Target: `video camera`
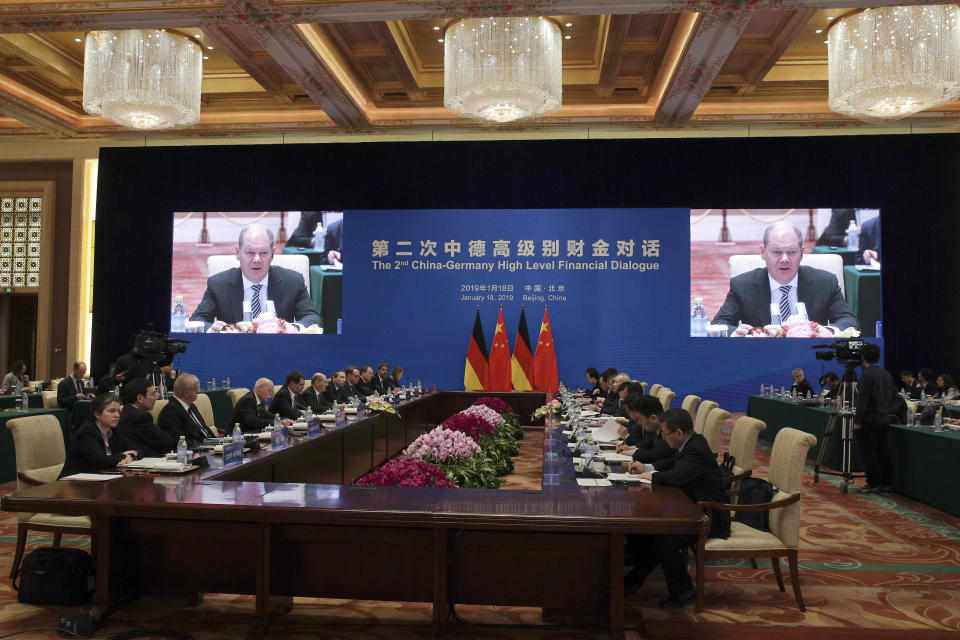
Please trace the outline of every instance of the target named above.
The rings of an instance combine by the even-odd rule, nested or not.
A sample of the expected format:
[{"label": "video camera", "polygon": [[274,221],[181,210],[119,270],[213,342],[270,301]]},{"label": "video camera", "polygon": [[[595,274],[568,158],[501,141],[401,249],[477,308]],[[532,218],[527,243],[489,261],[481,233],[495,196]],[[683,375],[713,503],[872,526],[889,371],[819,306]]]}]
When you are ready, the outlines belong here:
[{"label": "video camera", "polygon": [[811,348],[816,349],[828,349],[825,351],[816,351],[815,358],[819,360],[829,361],[836,358],[839,363],[846,364],[850,363],[857,364],[861,362],[862,358],[862,351],[865,341],[861,338],[847,338],[828,344],[813,345]]},{"label": "video camera", "polygon": [[171,364],[174,356],[186,351],[186,345],[190,341],[171,338],[166,334],[152,330],[149,326],[134,334],[133,345],[139,355],[146,361],[150,362],[153,367],[163,367]]}]

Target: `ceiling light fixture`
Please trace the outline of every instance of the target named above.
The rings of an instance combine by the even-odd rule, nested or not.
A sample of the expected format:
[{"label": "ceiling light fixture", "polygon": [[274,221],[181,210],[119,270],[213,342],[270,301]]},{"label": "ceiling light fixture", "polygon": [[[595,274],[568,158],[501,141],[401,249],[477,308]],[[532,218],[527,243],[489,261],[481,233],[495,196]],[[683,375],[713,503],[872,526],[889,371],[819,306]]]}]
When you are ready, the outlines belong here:
[{"label": "ceiling light fixture", "polygon": [[193,39],[160,30],[127,30],[123,31],[94,31],[87,34],[85,43],[83,105],[86,112],[134,129],[161,129],[196,123],[199,119],[202,72],[202,50]]},{"label": "ceiling light fixture", "polygon": [[562,44],[560,28],[556,21],[541,17],[489,17],[459,20],[449,24],[445,33],[444,80],[444,105],[452,111],[477,118],[501,123],[552,113],[560,107],[562,86]]},{"label": "ceiling light fixture", "polygon": [[861,120],[896,119],[955,100],[960,96],[960,8],[955,5],[926,5],[866,9],[843,16],[831,25],[828,42],[829,107],[835,111]]}]

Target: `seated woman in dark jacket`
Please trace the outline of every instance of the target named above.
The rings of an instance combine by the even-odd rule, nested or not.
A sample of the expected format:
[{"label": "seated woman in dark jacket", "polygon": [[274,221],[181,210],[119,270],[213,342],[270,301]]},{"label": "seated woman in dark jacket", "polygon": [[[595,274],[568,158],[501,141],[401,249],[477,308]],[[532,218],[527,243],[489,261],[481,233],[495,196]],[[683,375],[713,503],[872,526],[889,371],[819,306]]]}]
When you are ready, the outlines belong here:
[{"label": "seated woman in dark jacket", "polygon": [[137,451],[133,450],[128,441],[115,429],[119,421],[122,405],[112,393],[100,394],[94,399],[91,411],[93,417],[77,429],[72,438],[63,468],[59,477],[63,478],[78,473],[88,473],[127,464],[137,457]]}]

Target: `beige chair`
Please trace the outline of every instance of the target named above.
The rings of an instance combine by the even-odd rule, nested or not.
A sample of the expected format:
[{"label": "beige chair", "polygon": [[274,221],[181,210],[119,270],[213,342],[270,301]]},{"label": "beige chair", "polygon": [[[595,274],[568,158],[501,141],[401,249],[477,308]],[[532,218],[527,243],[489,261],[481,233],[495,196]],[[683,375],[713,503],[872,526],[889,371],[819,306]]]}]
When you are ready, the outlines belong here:
[{"label": "beige chair", "polygon": [[770,557],[774,573],[781,591],[785,591],[780,566],[780,557],[787,556],[793,591],[800,611],[805,611],[798,575],[798,557],[800,514],[800,492],[808,450],[818,442],[815,436],[792,428],[784,428],[777,435],[771,452],[768,479],[778,490],[771,503],[750,505],[734,505],[705,502],[698,503],[709,516],[713,509],[735,511],[769,511],[770,531],[764,532],[739,522],[732,522],[730,538],[724,539],[708,539],[703,533],[697,543],[696,571],[697,593],[696,612],[701,612],[704,589],[704,562],[709,559]]},{"label": "beige chair", "polygon": [[687,411],[691,417],[691,419],[695,421],[696,417],[696,409],[701,400],[700,396],[692,395],[687,395],[683,400],[681,408]]},{"label": "beige chair", "polygon": [[670,409],[671,404],[676,394],[668,387],[662,387],[657,395],[657,396],[660,401],[664,411]]},{"label": "beige chair", "polygon": [[722,433],[722,429],[729,416],[729,412],[718,407],[714,407],[708,414],[704,424],[703,435],[707,442],[712,452],[716,455],[719,451],[719,447]]},{"label": "beige chair", "polygon": [[[51,414],[11,419],[6,424],[14,440],[18,489],[45,484],[56,480],[62,470],[65,459],[65,448],[62,430],[58,419]],[[59,547],[63,533],[86,535],[91,534],[91,522],[88,516],[69,516],[46,513],[17,513],[18,526],[16,548],[10,574],[11,579],[15,578],[19,570],[29,531],[40,531],[53,533],[53,546]]]},{"label": "beige chair", "polygon": [[273,396],[275,397],[279,391],[283,388],[283,385],[277,384],[275,384],[273,390]]},{"label": "beige chair", "polygon": [[227,391],[227,393],[233,406],[235,407],[239,399],[251,391],[247,388],[232,388]]},{"label": "beige chair", "polygon": [[41,391],[42,402],[43,408],[58,408],[57,391]]},{"label": "beige chair", "polygon": [[167,402],[173,401],[172,395],[169,399],[157,399],[153,408],[150,412],[154,423],[157,424],[159,416],[164,407],[169,403]]},{"label": "beige chair", "polygon": [[694,423],[694,431],[697,433],[703,434],[706,420],[711,410],[718,407],[718,403],[714,402],[715,401],[704,400],[699,405]]},{"label": "beige chair", "polygon": [[[202,393],[197,396],[193,406],[195,406],[204,420],[216,437],[218,434],[218,430],[215,426],[214,413],[213,415],[212,405],[208,396]],[[223,428],[226,428],[226,425],[219,425]]]},{"label": "beige chair", "polygon": [[[845,292],[842,257],[836,254],[803,254],[801,261],[801,266],[808,266],[827,271],[835,275],[842,294]],[[760,267],[765,267],[765,263],[761,255],[757,254],[741,254],[731,255],[728,260],[730,269],[730,278],[737,276]]]},{"label": "beige chair", "polygon": [[646,393],[646,390],[648,386],[648,383],[644,381],[640,381],[640,384],[642,388],[642,393]]},{"label": "beige chair", "polygon": [[766,425],[763,421],[744,415],[735,422],[732,432],[729,449],[730,455],[734,457],[734,465],[732,470],[735,477],[744,474],[749,474],[753,469],[755,449],[759,433],[765,429]]},{"label": "beige chair", "polygon": [[[297,272],[301,274],[307,289],[307,293],[310,294],[310,285],[309,258],[304,255],[293,255],[275,254],[272,259],[272,265],[286,268]],[[235,255],[212,255],[207,257],[208,277],[232,268],[239,267],[239,262]]]},{"label": "beige chair", "polygon": [[649,395],[656,397],[658,397],[659,392],[663,386],[657,382],[650,387],[649,391]]}]

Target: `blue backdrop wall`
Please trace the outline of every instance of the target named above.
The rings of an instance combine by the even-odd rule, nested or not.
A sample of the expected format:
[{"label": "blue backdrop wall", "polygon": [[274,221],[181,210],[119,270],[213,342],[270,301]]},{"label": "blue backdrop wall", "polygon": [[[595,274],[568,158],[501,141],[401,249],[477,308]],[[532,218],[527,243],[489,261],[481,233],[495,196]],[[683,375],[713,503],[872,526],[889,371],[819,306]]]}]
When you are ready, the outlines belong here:
[{"label": "blue backdrop wall", "polygon": [[[615,366],[638,378],[717,400],[730,410],[743,409],[746,395],[765,383],[787,384],[792,366],[803,366],[813,380],[825,369],[813,359],[809,340],[713,340],[688,338],[688,207],[874,206],[882,209],[885,261],[883,301],[888,368],[927,366],[949,372],[958,355],[956,279],[936,276],[957,271],[957,251],[926,251],[932,237],[950,246],[956,242],[960,138],[941,135],[761,140],[579,141],[373,144],[117,149],[101,150],[95,266],[93,372],[99,373],[128,348],[130,336],[146,321],[167,328],[173,210],[346,209],[345,242],[367,261],[354,262],[345,273],[344,335],[318,338],[298,337],[197,336],[180,364],[205,379],[213,375],[247,385],[260,374],[278,378],[293,368],[309,372],[385,360],[405,366],[410,377],[454,389],[462,384],[463,360],[476,301],[456,299],[447,273],[373,272],[371,244],[374,239],[422,241],[428,236],[410,236],[409,215],[432,217],[422,224],[470,240],[486,215],[509,222],[482,229],[490,243],[502,232],[515,242],[526,232],[541,240],[547,237],[536,217],[549,214],[553,235],[600,233],[607,215],[614,226],[642,240],[653,227],[662,243],[661,272],[571,273],[578,298],[550,306],[563,379],[579,383],[585,366]],[[484,300],[481,311],[489,339],[500,300]],[[528,320],[534,340],[544,303],[527,302]],[[519,312],[515,301],[503,300],[511,342]],[[502,282],[526,287],[528,275],[513,273]],[[350,224],[350,216],[379,216],[374,224]],[[537,214],[510,214],[511,209],[551,209]],[[631,208],[623,211],[568,212],[574,209]],[[453,211],[478,208],[497,210],[480,215]],[[674,232],[685,238],[673,251]]]}]

